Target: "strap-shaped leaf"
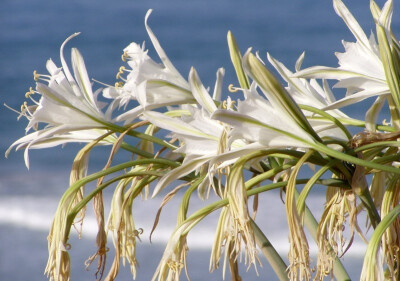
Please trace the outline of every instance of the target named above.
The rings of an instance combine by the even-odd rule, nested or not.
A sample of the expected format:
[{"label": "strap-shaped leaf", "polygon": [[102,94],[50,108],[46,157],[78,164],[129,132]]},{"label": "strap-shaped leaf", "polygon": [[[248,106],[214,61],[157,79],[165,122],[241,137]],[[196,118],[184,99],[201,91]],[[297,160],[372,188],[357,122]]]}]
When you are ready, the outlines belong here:
[{"label": "strap-shaped leaf", "polygon": [[400,214],[400,205],[398,205],[390,211],[382,220],[378,225],[371,237],[367,248],[361,273],[360,281],[380,280],[379,278],[384,275],[383,272],[383,265],[379,264],[378,251],[380,247],[381,243],[381,239],[384,233],[391,225],[395,219],[397,219]]}]

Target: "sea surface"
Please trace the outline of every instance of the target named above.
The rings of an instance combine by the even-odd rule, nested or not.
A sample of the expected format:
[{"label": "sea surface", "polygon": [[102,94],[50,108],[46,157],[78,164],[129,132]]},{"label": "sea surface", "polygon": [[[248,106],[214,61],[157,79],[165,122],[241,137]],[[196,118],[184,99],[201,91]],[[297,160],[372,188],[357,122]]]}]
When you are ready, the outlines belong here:
[{"label": "sea surface", "polygon": [[[338,66],[334,52],[343,52],[341,40],[354,41],[353,37],[341,19],[335,13],[330,0],[151,0],[0,0],[0,242],[0,281],[33,281],[48,280],[43,274],[47,258],[47,234],[60,197],[68,186],[69,172],[74,156],[82,145],[76,144],[30,152],[30,169],[25,168],[22,151],[12,152],[7,159],[2,156],[10,145],[25,134],[26,119],[17,121],[18,115],[6,107],[18,109],[25,100],[24,94],[34,83],[32,74],[34,70],[44,74],[46,60],[51,58],[60,66],[59,47],[70,34],[81,32],[79,36],[68,43],[66,50],[67,58],[70,47],[77,47],[83,54],[90,77],[107,84],[114,84],[119,67],[124,64],[120,58],[123,50],[130,42],[145,43],[151,57],[157,59],[144,27],[144,17],[148,9],[153,9],[149,24],[169,57],[183,76],[187,77],[190,67],[195,67],[206,86],[213,86],[217,69],[223,66],[226,70],[225,90],[230,83],[235,83],[234,72],[230,63],[226,41],[227,30],[232,30],[243,53],[250,46],[265,60],[267,52],[293,70],[295,62],[302,52],[306,52],[304,66],[319,65]],[[151,245],[147,236],[162,198],[136,204],[133,211],[137,226],[146,230],[138,247],[139,271],[137,280],[150,280],[161,256],[162,251],[175,223],[177,199],[163,212],[162,220]],[[222,280],[221,270],[208,275],[208,266],[216,215],[209,220],[200,224],[189,238],[189,272],[192,280]],[[283,205],[278,191],[263,195],[257,220],[280,253],[285,257],[288,249],[287,228]],[[72,280],[95,280],[94,268],[86,272],[83,263],[95,250],[96,222],[89,210],[82,238],[72,235],[71,240]],[[345,1],[368,35],[375,28],[369,10],[369,1]],[[343,259],[352,277],[357,281],[365,247],[358,239],[351,250]],[[259,277],[252,267],[246,274],[246,268],[241,268],[244,280],[277,280],[267,262],[262,258],[263,267],[258,269]],[[324,196],[322,191],[313,193],[308,203],[312,206],[317,216],[321,214]],[[107,150],[99,149],[91,160],[91,172],[104,166]],[[362,118],[367,107],[345,108],[347,113],[356,118]],[[396,0],[392,27],[395,31],[400,29],[399,4]],[[117,280],[132,280],[127,267],[122,269]],[[195,201],[193,209],[203,203]],[[106,200],[110,196],[111,190],[106,192]],[[311,246],[314,257],[315,263],[315,247]]]}]

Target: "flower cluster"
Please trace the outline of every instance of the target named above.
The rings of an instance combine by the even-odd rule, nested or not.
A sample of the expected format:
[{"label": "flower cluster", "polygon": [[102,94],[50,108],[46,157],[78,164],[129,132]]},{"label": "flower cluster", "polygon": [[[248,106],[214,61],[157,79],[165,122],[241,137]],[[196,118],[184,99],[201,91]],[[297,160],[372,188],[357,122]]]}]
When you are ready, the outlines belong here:
[{"label": "flower cluster", "polygon": [[[51,280],[70,280],[69,239],[71,228],[83,220],[86,205],[93,200],[98,223],[97,252],[87,260],[89,264],[98,259],[98,279],[103,277],[107,252],[107,234],[111,235],[116,254],[105,280],[114,280],[118,273],[121,258],[129,263],[134,278],[138,262],[135,251],[143,229],[136,229],[132,210],[135,200],[141,195],[154,197],[166,192],[152,231],[156,228],[162,207],[176,194],[182,194],[177,223],[152,280],[179,280],[182,269],[186,269],[188,248],[186,239],[194,227],[212,212],[220,212],[210,259],[210,271],[217,268],[223,258],[223,275],[228,267],[233,280],[241,280],[238,264],[244,254],[246,266],[257,268],[260,253],[264,253],[280,280],[321,280],[330,275],[339,280],[350,279],[340,259],[351,245],[355,235],[359,235],[368,243],[361,280],[397,280],[400,270],[399,170],[400,106],[400,45],[391,29],[393,2],[388,0],[381,9],[372,0],[371,9],[377,32],[368,38],[351,13],[340,0],[333,0],[334,8],[355,37],[355,42],[343,42],[345,51],[337,54],[339,68],[318,66],[301,69],[304,53],[298,58],[293,72],[269,54],[264,58],[248,49],[243,55],[230,31],[227,38],[232,63],[237,75],[237,86],[223,87],[224,69],[217,69],[215,86],[212,90],[204,86],[196,70],[192,67],[186,79],[179,73],[167,56],[147,22],[151,11],[145,16],[145,28],[159,57],[160,64],[149,56],[144,44],[132,43],[123,50],[122,60],[128,65],[120,67],[115,85],[93,90],[82,56],[76,48],[71,49],[72,74],[63,56],[66,43],[78,34],[71,35],[60,47],[61,69],[51,59],[47,63],[48,75],[35,74],[36,90],[31,89],[27,95],[34,104],[22,106],[20,114],[28,119],[27,135],[13,143],[7,153],[12,149],[25,149],[25,163],[29,167],[28,149],[40,149],[70,142],[87,142],[75,157],[70,184],[60,201],[49,236],[49,258],[46,271]],[[288,265],[272,247],[265,247],[269,242],[259,227],[254,213],[249,210],[249,198],[279,188],[283,191],[288,225]],[[88,160],[92,149],[98,145],[110,145],[109,160],[101,171],[88,175]],[[326,187],[326,202],[321,202],[323,216],[317,222],[305,203],[314,186]],[[365,120],[356,120],[339,109],[372,97],[377,98],[365,112]],[[105,220],[102,190],[117,182],[112,200],[109,218]],[[310,258],[309,243],[305,233],[307,227],[319,250],[315,272]],[[368,242],[357,220],[363,209],[368,215],[368,222],[373,232]],[[189,214],[189,200],[195,193],[209,205]],[[346,88],[346,97],[336,100],[328,80],[337,80],[335,87]],[[131,161],[113,166],[114,154],[132,153]],[[390,123],[379,124],[377,120],[384,109],[391,113]],[[298,176],[310,166],[313,174],[305,179]],[[236,100],[231,96],[231,92],[241,92],[243,96]],[[86,191],[84,186],[91,182],[96,182],[92,190]],[[277,78],[271,69],[282,77]]]}]

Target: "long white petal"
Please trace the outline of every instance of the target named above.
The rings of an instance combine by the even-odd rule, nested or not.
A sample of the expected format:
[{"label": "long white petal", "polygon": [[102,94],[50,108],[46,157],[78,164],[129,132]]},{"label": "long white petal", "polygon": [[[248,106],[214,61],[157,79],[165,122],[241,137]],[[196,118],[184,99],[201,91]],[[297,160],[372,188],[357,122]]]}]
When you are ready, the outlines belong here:
[{"label": "long white petal", "polygon": [[96,102],[95,104],[92,88],[85,65],[85,63],[82,56],[79,51],[75,48],[71,48],[71,55],[72,65],[75,77],[80,89],[82,90],[85,99],[91,106],[92,109],[96,108]]},{"label": "long white petal", "polygon": [[215,85],[214,87],[213,98],[215,101],[219,101],[221,100],[222,84],[225,73],[225,69],[223,68],[219,68],[216,75],[217,76]]},{"label": "long white petal", "polygon": [[157,184],[153,192],[152,197],[156,196],[156,195],[168,185],[173,182],[182,177],[188,174],[204,164],[214,157],[214,155],[209,155],[197,158],[196,158],[172,170],[162,177]]},{"label": "long white petal", "polygon": [[375,78],[360,74],[360,73],[343,69],[330,67],[320,66],[314,66],[299,71],[299,72],[293,74],[293,77],[298,78],[311,78],[330,79],[334,79],[338,80],[347,78],[358,77],[364,77],[369,79],[374,80],[377,82],[382,82],[382,80],[380,79]]},{"label": "long white petal", "polygon": [[321,95],[318,94],[314,91],[307,89],[301,81],[300,79],[297,79],[293,77],[293,73],[286,68],[281,62],[275,59],[269,54],[267,54],[268,60],[285,80],[285,81],[289,83],[289,85],[295,87],[296,90],[303,95],[313,99],[313,102],[318,102],[315,106],[319,108],[323,105],[324,105],[324,101]]},{"label": "long white petal", "polygon": [[389,92],[388,88],[383,88],[379,89],[369,89],[361,91],[352,95],[347,96],[335,102],[324,108],[322,109],[325,110],[331,110],[339,108],[353,104],[374,96],[378,96],[382,95],[389,94]]},{"label": "long white petal", "polygon": [[219,141],[217,137],[207,134],[193,127],[179,119],[169,117],[161,113],[153,111],[147,111],[143,113],[144,118],[148,120],[152,123],[157,126],[178,134],[196,137],[209,139],[213,139]]},{"label": "long white petal", "polygon": [[382,108],[387,98],[382,95],[380,95],[375,101],[373,105],[369,108],[365,116],[365,120],[366,128],[368,131],[375,132],[376,128],[377,119]]},{"label": "long white petal", "polygon": [[[176,105],[186,103],[192,103],[196,101],[190,91],[168,81],[162,80],[148,80],[146,83],[145,93],[140,92],[143,89],[137,89],[139,90],[139,95],[145,95],[146,107],[151,104],[158,104],[160,107],[168,105]],[[142,101],[141,96],[137,98],[140,103]]]},{"label": "long white petal", "polygon": [[[231,125],[234,129],[232,132],[233,137],[243,138],[272,147],[289,147],[293,146],[300,147],[310,147],[309,143],[314,143],[313,138],[300,128],[296,130],[294,127],[290,129],[281,129],[265,123],[247,115],[232,111],[224,110],[218,110],[213,114],[212,118]],[[282,119],[282,125],[285,123]]]},{"label": "long white petal", "polygon": [[333,2],[335,11],[344,21],[357,40],[361,42],[366,49],[369,49],[369,41],[363,30],[354,17],[341,0],[334,0]]},{"label": "long white petal", "polygon": [[204,86],[201,82],[199,77],[195,69],[192,67],[189,74],[189,84],[190,84],[193,95],[199,104],[210,113],[213,113],[217,108],[214,102],[207,91]]},{"label": "long white petal", "polygon": [[73,34],[66,39],[61,46],[60,51],[60,56],[61,62],[63,69],[64,74],[65,72],[66,77],[70,84],[70,85],[77,96],[80,96],[80,92],[78,87],[69,69],[64,57],[64,48],[68,41],[77,36],[81,33],[79,32]]},{"label": "long white petal", "polygon": [[392,0],[388,0],[384,5],[381,11],[381,13],[379,19],[379,24],[383,26],[386,30],[390,30],[391,20],[392,20],[393,8],[393,2]]},{"label": "long white petal", "polygon": [[181,77],[181,76],[177,69],[174,66],[167,56],[165,52],[161,46],[158,40],[149,26],[147,22],[149,17],[152,12],[152,9],[149,9],[145,17],[145,27],[154,47],[161,60],[166,67],[173,73],[174,73],[180,81],[184,84],[187,82]]}]

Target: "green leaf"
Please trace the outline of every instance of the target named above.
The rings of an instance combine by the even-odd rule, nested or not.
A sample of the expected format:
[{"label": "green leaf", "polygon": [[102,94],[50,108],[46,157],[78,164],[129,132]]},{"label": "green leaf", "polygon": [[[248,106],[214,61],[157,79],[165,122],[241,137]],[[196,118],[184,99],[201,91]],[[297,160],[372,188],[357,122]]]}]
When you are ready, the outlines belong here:
[{"label": "green leaf", "polygon": [[334,165],[336,161],[333,161],[328,164],[322,167],[313,175],[304,187],[299,196],[296,204],[298,212],[301,218],[303,215],[305,210],[306,202],[305,202],[308,195],[311,190],[311,189],[325,172],[327,171]]},{"label": "green leaf", "polygon": [[366,252],[363,265],[361,278],[360,280],[364,281],[375,280],[379,280],[379,276],[380,272],[376,269],[381,267],[382,265],[377,264],[378,258],[378,250],[381,244],[381,239],[387,228],[389,228],[395,219],[397,219],[400,214],[400,205],[398,205],[390,211],[382,220],[378,225],[375,230],[370,239]]}]

